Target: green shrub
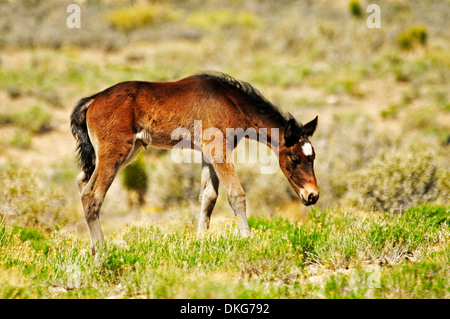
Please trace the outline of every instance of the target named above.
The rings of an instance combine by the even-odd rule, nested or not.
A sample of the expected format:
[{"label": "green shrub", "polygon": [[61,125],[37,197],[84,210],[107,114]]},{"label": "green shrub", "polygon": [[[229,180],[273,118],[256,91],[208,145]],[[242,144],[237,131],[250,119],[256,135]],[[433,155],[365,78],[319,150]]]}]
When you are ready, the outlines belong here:
[{"label": "green shrub", "polygon": [[425,132],[433,135],[436,136],[442,145],[449,145],[450,143],[450,129],[448,128],[442,128],[436,127],[425,131]]},{"label": "green shrub", "polygon": [[359,80],[351,76],[347,76],[339,78],[338,78],[331,81],[327,88],[331,93],[338,94],[344,93],[356,97],[360,98],[364,96],[365,92],[361,89]]},{"label": "green shrub", "polygon": [[380,115],[384,118],[396,118],[400,109],[402,108],[402,106],[398,104],[391,104],[391,105],[381,111]]},{"label": "green shrub", "polygon": [[24,129],[33,133],[42,133],[47,132],[53,129],[52,119],[52,115],[48,112],[38,105],[32,105],[24,112],[13,112],[9,111],[7,107],[2,108],[0,112],[0,124],[12,124]]},{"label": "green shrub", "polygon": [[212,28],[216,28],[220,29],[234,27],[247,28],[251,28],[259,26],[260,24],[259,18],[254,14],[250,12],[234,12],[227,9],[219,9],[221,10],[196,11],[191,14],[187,19],[187,23],[191,26],[207,30],[209,30]]},{"label": "green shrub", "polygon": [[401,49],[406,50],[410,50],[415,47],[420,46],[425,47],[427,42],[428,35],[428,31],[426,27],[422,26],[414,26],[400,33],[397,38],[397,43]]},{"label": "green shrub", "polygon": [[25,131],[25,132],[18,130],[15,133],[14,137],[9,141],[10,145],[16,147],[24,149],[27,149],[31,147],[32,143],[32,137],[30,133]]},{"label": "green shrub", "polygon": [[351,15],[357,18],[361,18],[362,16],[362,7],[359,1],[357,0],[351,0],[349,3],[349,8]]},{"label": "green shrub", "polygon": [[12,123],[30,131],[33,133],[44,133],[53,130],[52,119],[52,115],[48,112],[44,110],[40,105],[34,105],[29,107],[27,111],[22,113],[15,113],[11,115]]},{"label": "green shrub", "polygon": [[398,65],[396,65],[392,67],[393,72],[395,76],[396,81],[401,82],[407,82],[411,80],[411,76],[404,66]]},{"label": "green shrub", "polygon": [[13,85],[6,87],[6,90],[11,98],[13,99],[18,98],[23,95],[23,93],[20,87],[16,85]]},{"label": "green shrub", "polygon": [[147,27],[151,25],[157,24],[169,21],[176,20],[179,16],[174,10],[160,4],[154,4],[152,5],[140,5],[118,9],[111,12],[106,16],[106,20],[112,27],[124,32],[128,32]]},{"label": "green shrub", "polygon": [[448,170],[443,169],[439,169],[434,154],[425,152],[421,153],[411,153],[404,154],[399,153],[386,156],[383,160],[377,159],[373,161],[365,168],[360,170],[355,173],[348,176],[349,190],[347,195],[348,203],[367,209],[373,209],[381,211],[401,211],[415,205],[434,201],[441,195],[444,199],[449,193],[449,186],[445,184],[445,179],[448,174]]},{"label": "green shrub", "polygon": [[123,169],[122,178],[122,182],[123,186],[129,193],[129,203],[133,204],[134,200],[132,195],[137,194],[137,204],[140,205],[144,204],[145,200],[144,200],[148,187],[148,176],[146,172],[144,159],[143,158],[143,152],[137,155],[135,160]]},{"label": "green shrub", "polygon": [[30,284],[30,282],[27,277],[24,276],[23,271],[16,269],[4,269],[3,266],[0,270],[0,298],[5,299],[25,299],[32,298],[27,290]]},{"label": "green shrub", "polygon": [[450,101],[448,97],[448,91],[446,90],[442,91],[439,91],[435,93],[435,103],[441,108],[446,111],[450,111]]}]

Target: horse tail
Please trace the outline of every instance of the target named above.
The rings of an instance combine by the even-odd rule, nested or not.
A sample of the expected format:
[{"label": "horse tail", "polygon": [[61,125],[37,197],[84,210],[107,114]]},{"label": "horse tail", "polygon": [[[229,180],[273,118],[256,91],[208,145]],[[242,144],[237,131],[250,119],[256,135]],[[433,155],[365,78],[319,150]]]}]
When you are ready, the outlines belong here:
[{"label": "horse tail", "polygon": [[71,115],[70,120],[71,130],[72,134],[76,140],[76,150],[78,153],[79,165],[82,170],[86,174],[87,180],[90,178],[94,171],[96,164],[96,157],[94,148],[91,142],[89,137],[88,130],[86,122],[86,113],[90,105],[95,98],[98,94],[98,93],[88,97],[84,98],[80,100],[74,108]]}]

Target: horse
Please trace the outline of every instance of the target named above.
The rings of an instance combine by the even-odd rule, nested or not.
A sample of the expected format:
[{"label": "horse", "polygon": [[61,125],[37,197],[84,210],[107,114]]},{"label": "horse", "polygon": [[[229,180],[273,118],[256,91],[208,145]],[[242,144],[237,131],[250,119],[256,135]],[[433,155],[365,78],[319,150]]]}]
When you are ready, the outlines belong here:
[{"label": "horse", "polygon": [[[105,242],[99,219],[99,213],[106,194],[119,170],[129,164],[141,150],[149,146],[159,148],[172,149],[177,145],[172,136],[173,131],[181,127],[194,134],[194,121],[202,120],[202,133],[209,128],[214,128],[224,135],[222,156],[229,156],[243,136],[231,136],[227,128],[253,129],[260,133],[264,133],[267,144],[278,157],[279,166],[303,204],[308,206],[316,203],[319,197],[319,193],[313,167],[315,152],[309,139],[316,129],[318,116],[304,125],[299,122],[289,113],[283,113],[263,96],[259,91],[247,82],[240,81],[224,73],[210,72],[193,75],[176,81],[164,82],[130,81],[119,83],[93,95],[81,99],[74,108],[70,117],[71,132],[75,139],[81,172],[76,179],[79,190],[91,241],[92,254],[95,255],[96,248]],[[242,237],[248,237],[251,233],[247,220],[245,194],[235,170],[233,161],[228,158],[218,160],[212,154],[202,157],[200,201],[201,205],[198,221],[198,232],[204,232],[209,228],[210,220],[218,195],[219,182],[224,186],[230,206],[238,220],[238,227]],[[203,152],[208,145],[204,138],[203,143],[191,142],[191,149]],[[276,129],[280,133],[275,136],[272,129]]]}]

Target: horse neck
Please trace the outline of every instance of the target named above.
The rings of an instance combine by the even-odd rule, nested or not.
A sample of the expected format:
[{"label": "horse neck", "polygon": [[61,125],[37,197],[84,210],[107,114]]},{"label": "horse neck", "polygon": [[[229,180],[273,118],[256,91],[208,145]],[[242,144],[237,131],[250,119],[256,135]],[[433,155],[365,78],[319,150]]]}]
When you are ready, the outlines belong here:
[{"label": "horse neck", "polygon": [[277,155],[279,150],[279,145],[282,134],[284,134],[284,128],[286,124],[286,120],[279,114],[276,115],[278,116],[270,117],[267,115],[262,116],[257,114],[251,114],[247,115],[248,121],[247,119],[248,125],[245,129],[252,128],[256,130],[257,134],[257,141],[259,142],[266,143]]},{"label": "horse neck", "polygon": [[266,138],[265,140],[268,146],[278,154],[279,146],[279,141],[284,131],[287,121],[280,111],[275,108],[272,109],[269,107],[262,109],[255,107],[251,101],[246,101],[237,97],[235,94],[229,92],[228,97],[233,101],[235,106],[240,109],[240,112],[245,119],[244,130],[251,128],[255,129],[257,133],[258,139],[261,143],[261,138]]}]

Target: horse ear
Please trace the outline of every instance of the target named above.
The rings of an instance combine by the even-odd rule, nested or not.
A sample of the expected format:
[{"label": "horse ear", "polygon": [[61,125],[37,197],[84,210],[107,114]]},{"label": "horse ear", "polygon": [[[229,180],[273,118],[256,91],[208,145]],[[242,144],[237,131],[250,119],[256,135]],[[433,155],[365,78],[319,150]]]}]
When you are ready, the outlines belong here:
[{"label": "horse ear", "polygon": [[304,134],[308,137],[312,136],[314,133],[316,129],[318,120],[318,116],[316,116],[313,120],[304,125]]},{"label": "horse ear", "polygon": [[284,132],[285,146],[289,147],[293,145],[298,142],[301,136],[301,128],[297,122],[292,116],[287,122]]}]

